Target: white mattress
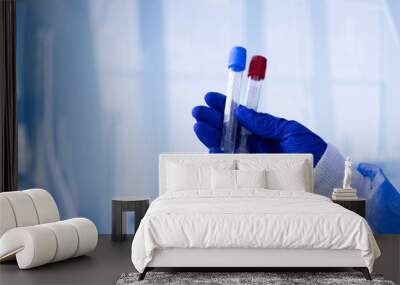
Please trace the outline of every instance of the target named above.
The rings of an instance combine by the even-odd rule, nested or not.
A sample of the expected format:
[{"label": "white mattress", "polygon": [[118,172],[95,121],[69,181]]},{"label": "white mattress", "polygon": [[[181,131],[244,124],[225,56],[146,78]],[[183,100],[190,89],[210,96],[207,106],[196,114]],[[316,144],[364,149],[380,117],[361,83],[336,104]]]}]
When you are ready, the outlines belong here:
[{"label": "white mattress", "polygon": [[359,250],[366,265],[372,272],[373,261],[381,254],[366,220],[358,215],[335,204],[325,197],[306,192],[249,189],[240,191],[211,193],[196,191],[169,192],[161,196],[153,202],[146,215],[142,221],[134,238],[132,246],[132,261],[138,271],[142,272],[153,258],[156,249],[183,248],[196,248],[200,249],[217,248],[276,249],[310,249]]}]

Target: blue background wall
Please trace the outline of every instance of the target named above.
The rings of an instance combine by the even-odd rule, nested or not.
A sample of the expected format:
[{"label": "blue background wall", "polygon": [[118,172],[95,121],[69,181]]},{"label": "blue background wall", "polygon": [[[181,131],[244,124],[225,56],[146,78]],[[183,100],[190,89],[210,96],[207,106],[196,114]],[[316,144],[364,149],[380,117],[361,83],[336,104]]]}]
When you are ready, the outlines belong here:
[{"label": "blue background wall", "polygon": [[48,189],[55,197],[64,218],[80,215],[93,219],[102,233],[110,233],[112,197],[122,195],[157,196],[157,159],[159,153],[170,151],[206,151],[192,132],[191,107],[203,103],[203,96],[208,90],[225,91],[227,55],[231,46],[242,45],[248,48],[249,54],[261,53],[269,58],[267,79],[263,90],[262,111],[300,121],[354,159],[379,164],[399,189],[400,183],[400,94],[400,1],[381,1],[340,0],[334,1],[291,0],[277,1],[234,1],[88,0],[17,0],[17,50],[19,99],[20,188],[41,187]]}]

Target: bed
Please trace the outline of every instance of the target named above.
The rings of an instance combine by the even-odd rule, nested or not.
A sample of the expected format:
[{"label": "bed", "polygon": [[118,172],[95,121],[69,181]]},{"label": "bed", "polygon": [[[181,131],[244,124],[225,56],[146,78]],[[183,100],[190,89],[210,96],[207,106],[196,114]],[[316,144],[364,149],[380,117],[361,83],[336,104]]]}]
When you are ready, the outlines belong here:
[{"label": "bed", "polygon": [[362,217],[334,203],[328,198],[313,193],[313,166],[312,155],[306,154],[161,154],[159,161],[159,197],[154,200],[137,230],[132,245],[132,261],[136,269],[141,273],[138,279],[143,279],[147,271],[156,268],[211,267],[236,268],[241,271],[245,268],[296,267],[351,267],[362,271],[365,277],[369,280],[374,261],[381,254],[367,222]]}]

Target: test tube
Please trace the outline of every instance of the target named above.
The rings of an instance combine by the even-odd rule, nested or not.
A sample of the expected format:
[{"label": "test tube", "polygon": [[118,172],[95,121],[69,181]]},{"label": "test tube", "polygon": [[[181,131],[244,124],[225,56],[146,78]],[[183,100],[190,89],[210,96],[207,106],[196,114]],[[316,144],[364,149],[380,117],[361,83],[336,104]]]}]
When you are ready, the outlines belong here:
[{"label": "test tube", "polygon": [[[248,75],[248,83],[246,92],[244,98],[243,96],[242,104],[247,107],[256,111],[258,107],[259,102],[262,83],[265,77],[267,61],[265,57],[258,55],[252,57],[249,68]],[[242,153],[249,153],[248,142],[248,137],[250,133],[248,130],[241,126],[238,134],[240,142],[238,147],[237,152]]]},{"label": "test tube", "polygon": [[221,148],[224,153],[234,153],[236,146],[237,138],[238,124],[237,120],[235,116],[235,112],[239,104],[240,100],[241,84],[243,72],[245,68],[246,62],[246,49],[242,47],[237,46],[232,48],[230,54],[228,68],[228,82],[224,114],[222,134]]}]

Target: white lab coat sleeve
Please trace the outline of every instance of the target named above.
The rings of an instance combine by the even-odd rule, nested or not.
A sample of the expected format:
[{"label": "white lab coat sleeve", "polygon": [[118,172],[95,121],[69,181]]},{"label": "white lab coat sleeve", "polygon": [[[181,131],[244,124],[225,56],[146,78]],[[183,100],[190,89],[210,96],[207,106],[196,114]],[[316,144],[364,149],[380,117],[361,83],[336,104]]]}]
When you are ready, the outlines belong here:
[{"label": "white lab coat sleeve", "polygon": [[[328,144],[327,148],[325,152],[314,169],[315,173],[314,182],[314,192],[329,197],[332,195],[333,188],[341,188],[343,180],[344,172],[344,163],[345,159],[340,153],[334,146]],[[351,185],[353,188],[357,189],[357,193],[359,197],[366,197],[371,187],[369,178],[365,177],[359,172],[357,170],[358,164],[353,162],[352,182]]]}]

